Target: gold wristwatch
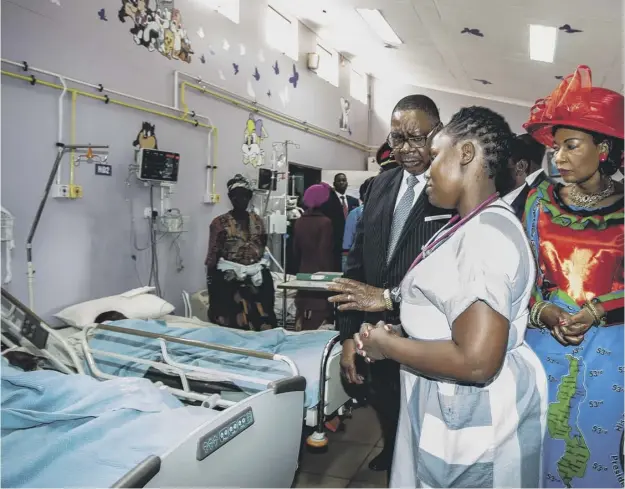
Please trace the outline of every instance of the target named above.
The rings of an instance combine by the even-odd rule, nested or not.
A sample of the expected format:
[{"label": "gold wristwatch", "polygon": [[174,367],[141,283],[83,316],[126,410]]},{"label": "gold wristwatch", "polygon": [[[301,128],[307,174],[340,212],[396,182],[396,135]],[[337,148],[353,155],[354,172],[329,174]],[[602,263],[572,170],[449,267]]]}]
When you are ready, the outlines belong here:
[{"label": "gold wristwatch", "polygon": [[391,311],[394,309],[392,297],[391,299],[391,292],[388,288],[383,291],[383,296],[386,310]]}]

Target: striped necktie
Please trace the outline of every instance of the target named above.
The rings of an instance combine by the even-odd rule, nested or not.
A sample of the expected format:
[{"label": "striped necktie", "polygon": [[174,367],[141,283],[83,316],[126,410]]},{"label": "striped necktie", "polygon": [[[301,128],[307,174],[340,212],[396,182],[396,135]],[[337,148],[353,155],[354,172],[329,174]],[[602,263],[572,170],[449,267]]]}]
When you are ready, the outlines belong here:
[{"label": "striped necktie", "polygon": [[346,201],[346,199],[344,195],[342,195],[341,198],[342,205],[343,209],[344,217],[347,218],[348,214],[348,207]]},{"label": "striped necktie", "polygon": [[394,252],[402,232],[403,228],[412,208],[415,194],[414,188],[418,182],[418,178],[414,175],[410,175],[407,179],[407,189],[399,202],[394,212],[389,243],[387,258],[387,262],[390,260]]}]

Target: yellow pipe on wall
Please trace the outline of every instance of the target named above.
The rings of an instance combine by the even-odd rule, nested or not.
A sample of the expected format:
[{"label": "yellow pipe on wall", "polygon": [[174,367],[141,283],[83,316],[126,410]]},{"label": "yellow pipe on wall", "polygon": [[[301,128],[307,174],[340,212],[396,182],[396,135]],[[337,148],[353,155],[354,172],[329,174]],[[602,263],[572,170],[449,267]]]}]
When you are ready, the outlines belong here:
[{"label": "yellow pipe on wall", "polygon": [[[74,90],[71,93],[71,115],[70,138],[70,144],[75,146],[76,142],[76,116],[77,94]],[[69,161],[70,169],[69,183],[70,187],[70,196],[73,196],[72,190],[74,185],[75,159],[75,151],[73,148],[70,153],[70,163]]]},{"label": "yellow pipe on wall", "polygon": [[301,123],[294,119],[269,112],[262,108],[250,103],[240,101],[236,99],[207,88],[184,81],[180,84],[181,94],[181,104],[183,108],[185,116],[188,114],[189,110],[185,100],[185,87],[191,88],[202,93],[208,94],[216,98],[227,102],[238,107],[258,113],[270,119],[280,123],[330,140],[348,145],[354,148],[365,152],[369,152],[369,148],[363,145],[338,136],[329,132],[320,130]]},{"label": "yellow pipe on wall", "polygon": [[[118,100],[112,99],[105,95],[98,95],[86,92],[73,88],[69,88],[66,90],[72,94],[71,131],[71,144],[75,144],[76,104],[77,96],[81,96],[92,99],[147,113],[177,121],[208,129],[209,135],[212,139],[211,166],[212,193],[216,195],[216,170],[218,134],[217,127],[205,124],[195,120],[187,118],[188,112],[188,107],[186,107],[183,116],[177,116],[137,105],[128,103]],[[60,90],[64,90],[64,86],[27,76],[11,72],[4,70],[0,70],[1,74],[9,77]],[[72,150],[70,161],[70,185],[74,185],[74,153]]]}]

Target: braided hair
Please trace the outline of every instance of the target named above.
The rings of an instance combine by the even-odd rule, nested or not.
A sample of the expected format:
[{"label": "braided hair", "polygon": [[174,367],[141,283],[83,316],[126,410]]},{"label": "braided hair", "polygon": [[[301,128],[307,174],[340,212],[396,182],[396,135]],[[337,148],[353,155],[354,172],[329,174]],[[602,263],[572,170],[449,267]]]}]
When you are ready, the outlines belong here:
[{"label": "braided hair", "polygon": [[485,163],[490,178],[495,178],[502,172],[507,171],[507,165],[511,155],[514,136],[507,122],[501,115],[487,108],[474,106],[462,109],[453,115],[449,123],[445,126],[444,131],[455,143],[463,139],[475,139],[482,149]]}]

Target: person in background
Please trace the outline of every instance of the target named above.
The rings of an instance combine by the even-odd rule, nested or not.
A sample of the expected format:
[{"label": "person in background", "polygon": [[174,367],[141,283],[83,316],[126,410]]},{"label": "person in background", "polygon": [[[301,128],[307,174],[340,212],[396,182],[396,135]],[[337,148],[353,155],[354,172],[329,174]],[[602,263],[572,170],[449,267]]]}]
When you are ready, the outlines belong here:
[{"label": "person in background", "polygon": [[395,159],[394,154],[392,149],[389,145],[387,141],[385,141],[378,150],[376,154],[376,161],[380,167],[380,173],[396,168],[399,166]]},{"label": "person in background", "polygon": [[345,271],[347,259],[347,255],[352,245],[356,231],[356,225],[362,214],[365,201],[366,193],[372,180],[375,177],[370,177],[360,186],[359,191],[361,205],[350,212],[346,221],[343,239],[343,271]]},{"label": "person in background", "polygon": [[359,206],[359,202],[356,198],[346,195],[346,191],[348,187],[347,176],[343,173],[337,173],[334,178],[333,187],[332,191],[328,200],[324,205],[322,209],[325,215],[331,219],[333,227],[333,232],[334,246],[333,253],[334,259],[331,271],[338,272],[342,271],[342,244],[346,220],[350,212]]},{"label": "person in background", "polygon": [[[484,107],[462,108],[434,138],[431,146],[432,164],[426,175],[426,192],[432,204],[457,211],[457,215],[424,246],[402,281],[401,324],[408,337],[382,322],[375,326],[364,324],[355,336],[358,352],[371,362],[392,359],[402,365],[401,410],[390,487],[539,487],[543,439],[547,424],[547,378],[539,359],[523,341],[529,313],[528,308],[536,271],[530,246],[521,224],[512,211],[499,197],[495,182],[497,173],[506,171],[513,135],[503,117]],[[380,311],[384,301],[375,301]]]},{"label": "person in background", "polygon": [[503,173],[496,183],[499,192],[507,203],[512,204],[519,195],[523,192],[526,187],[531,187],[546,178],[546,175],[542,168],[542,164],[546,150],[545,146],[539,143],[528,134],[522,134],[515,137],[512,148],[512,154],[507,167],[507,171]]},{"label": "person in background", "polygon": [[[333,265],[333,254],[334,246],[332,221],[321,212],[320,208],[328,201],[331,190],[327,185],[311,185],[305,192],[303,200],[306,209],[303,215],[295,222],[294,245],[293,250],[295,264],[299,273],[314,273],[326,271],[330,271]],[[316,329],[323,324],[332,323],[333,309],[327,300],[327,295],[317,292],[298,291],[295,301],[297,310],[296,323],[296,330],[309,330]]]},{"label": "person in background", "polygon": [[219,325],[243,329],[264,330],[276,327],[277,323],[274,311],[275,291],[268,260],[264,257],[267,240],[267,235],[261,217],[247,210],[253,194],[251,184],[244,176],[237,174],[227,182],[228,195],[233,207],[231,211],[215,218],[210,225],[210,236],[207,256],[205,260],[209,298],[208,320]]},{"label": "person in background", "polygon": [[[374,324],[381,320],[393,324],[399,324],[400,282],[422,247],[451,217],[448,210],[437,209],[430,205],[424,192],[425,180],[423,176],[430,163],[429,148],[432,136],[442,127],[438,109],[431,99],[423,95],[411,95],[400,100],[393,110],[391,120],[391,130],[387,140],[400,167],[381,173],[373,179],[367,195],[367,202],[357,226],[354,242],[348,255],[344,277],[329,285],[329,290],[340,294],[329,299],[333,302],[347,302],[339,307],[337,323],[343,345],[341,363],[343,375],[350,384],[362,384],[366,372],[357,370],[356,351],[353,335],[358,332],[362,323],[366,321]],[[383,451],[368,464],[370,469],[379,471],[388,470],[391,463],[399,413],[399,364],[391,359],[371,364],[367,378],[367,398],[378,415],[382,429],[384,444]],[[370,288],[381,288],[379,298],[389,307],[381,312],[371,312],[366,303],[359,301],[362,292]]]},{"label": "person in background", "polygon": [[523,223],[538,265],[538,273],[531,303],[530,321],[534,329],[527,330],[526,340],[542,361],[549,378],[549,430],[545,445],[542,474],[546,487],[623,487],[622,450],[623,446],[624,270],[624,220],[623,185],[609,178],[620,168],[623,155],[624,118],[624,100],[621,94],[591,85],[592,76],[589,67],[580,66],[573,75],[566,77],[552,94],[536,103],[524,128],[540,143],[555,150],[554,161],[565,185],[544,181],[530,191],[524,209]]}]

